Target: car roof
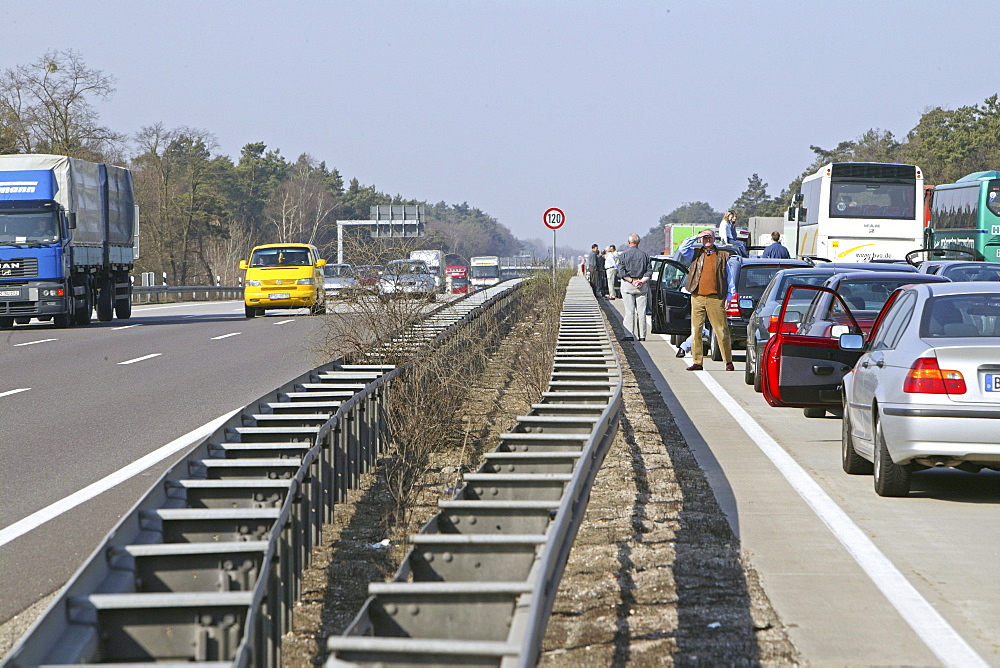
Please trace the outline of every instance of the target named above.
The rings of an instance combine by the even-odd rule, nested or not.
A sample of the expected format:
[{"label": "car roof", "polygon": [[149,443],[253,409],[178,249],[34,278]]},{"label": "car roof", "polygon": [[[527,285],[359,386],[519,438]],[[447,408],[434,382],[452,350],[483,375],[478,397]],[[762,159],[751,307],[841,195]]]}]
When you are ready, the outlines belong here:
[{"label": "car roof", "polygon": [[[911,281],[915,283],[927,283],[946,282],[950,283],[951,281],[945,277],[934,275],[909,272],[882,272],[859,271],[855,272],[849,272],[837,273],[833,275],[826,281],[827,287],[832,287],[847,281],[868,279],[879,280],[890,280],[894,279]],[[872,275],[877,272],[877,277]]]},{"label": "car roof", "polygon": [[905,263],[868,263],[862,262],[858,263],[848,262],[832,262],[820,264],[816,266],[828,266],[840,268],[848,270],[864,270],[869,271],[918,273],[916,267]]},{"label": "car roof", "polygon": [[1000,287],[994,282],[952,282],[948,282],[938,283],[937,282],[914,284],[914,288],[918,288],[927,291],[928,296],[957,295],[970,294],[1000,295]]},{"label": "car roof", "polygon": [[1000,263],[985,261],[963,260],[931,260],[921,263],[921,268],[925,265],[930,266],[939,266],[943,267],[962,266],[1000,266]]}]

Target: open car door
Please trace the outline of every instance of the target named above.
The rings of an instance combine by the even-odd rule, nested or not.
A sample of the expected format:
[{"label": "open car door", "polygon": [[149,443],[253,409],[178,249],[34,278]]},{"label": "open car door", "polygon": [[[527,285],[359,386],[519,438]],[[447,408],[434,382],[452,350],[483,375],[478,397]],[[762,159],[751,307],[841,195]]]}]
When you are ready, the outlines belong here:
[{"label": "open car door", "polygon": [[664,257],[656,257],[651,259],[652,271],[648,297],[652,323],[652,333],[683,335],[687,337],[691,332],[691,317],[690,294],[681,290],[686,281],[687,269],[682,263]]},{"label": "open car door", "polygon": [[[842,379],[853,367],[863,353],[857,350],[841,350],[839,343],[839,333],[863,333],[861,328],[850,309],[839,294],[828,288],[820,286],[792,285],[780,311],[775,334],[765,344],[761,358],[762,390],[765,398],[771,406],[790,407],[828,406],[840,403]],[[844,316],[843,332],[836,331],[834,336],[809,336],[802,334],[799,324],[803,316],[794,309],[789,309],[794,293],[800,291],[815,291],[810,310],[839,304],[838,312]],[[801,299],[805,293],[799,292],[797,297]]]}]

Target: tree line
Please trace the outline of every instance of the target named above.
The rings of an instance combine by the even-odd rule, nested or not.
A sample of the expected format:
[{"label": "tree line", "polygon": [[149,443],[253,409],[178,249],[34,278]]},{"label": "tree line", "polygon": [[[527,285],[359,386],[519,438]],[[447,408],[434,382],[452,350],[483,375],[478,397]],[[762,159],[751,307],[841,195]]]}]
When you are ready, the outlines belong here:
[{"label": "tree line", "polygon": [[[262,141],[246,143],[236,159],[218,152],[218,142],[210,131],[188,127],[169,128],[157,121],[130,135],[103,126],[94,104],[113,98],[115,77],[87,66],[78,51],[50,51],[31,63],[9,68],[0,73],[0,153],[49,153],[127,166],[132,170],[137,203],[140,208],[140,256],[135,270],[165,274],[169,284],[234,284],[241,273],[236,266],[256,244],[291,241],[315,244],[330,261],[336,258],[337,233],[335,220],[368,220],[371,205],[425,205],[426,234],[420,245],[467,257],[478,255],[516,255],[523,247],[508,229],[487,213],[468,204],[433,203],[390,195],[352,178],[347,184],[338,170],[306,153],[292,161]],[[354,229],[346,233],[348,247],[368,245],[367,233]],[[393,245],[384,241],[376,246],[384,260],[392,259]]]},{"label": "tree line", "polygon": [[[889,131],[873,128],[853,140],[842,141],[833,149],[811,146],[815,159],[800,175],[773,197],[768,194],[768,186],[757,172],[748,177],[748,186],[728,208],[737,212],[739,221],[744,222],[751,216],[784,216],[793,196],[798,193],[803,179],[830,162],[874,162],[918,165],[923,171],[925,182],[929,185],[951,183],[970,173],[1000,168],[1000,97],[994,93],[981,104],[964,106],[954,110],[936,107],[924,112],[916,125],[900,140]],[[693,202],[684,204],[660,218],[659,223],[644,236],[641,247],[648,252],[663,252],[663,227],[668,224],[715,225],[721,220],[722,212],[716,211],[707,202]]]}]

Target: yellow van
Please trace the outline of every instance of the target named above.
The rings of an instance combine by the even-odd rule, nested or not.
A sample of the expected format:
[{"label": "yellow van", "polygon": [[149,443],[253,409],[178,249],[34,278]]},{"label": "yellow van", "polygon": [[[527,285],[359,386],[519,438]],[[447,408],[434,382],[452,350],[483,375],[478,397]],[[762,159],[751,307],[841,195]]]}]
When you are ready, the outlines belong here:
[{"label": "yellow van", "polygon": [[327,260],[319,258],[318,250],[313,245],[292,243],[258,245],[252,251],[249,261],[241,260],[239,266],[245,272],[245,314],[247,318],[263,315],[266,309],[282,309],[309,308],[311,314],[316,315],[326,313],[326,302],[322,269]]}]

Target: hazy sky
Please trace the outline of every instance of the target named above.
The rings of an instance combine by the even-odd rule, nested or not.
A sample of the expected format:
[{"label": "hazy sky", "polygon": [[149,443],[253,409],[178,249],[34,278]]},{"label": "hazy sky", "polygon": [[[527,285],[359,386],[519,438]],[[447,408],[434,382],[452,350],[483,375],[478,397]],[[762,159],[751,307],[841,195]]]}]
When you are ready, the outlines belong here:
[{"label": "hazy sky", "polygon": [[643,233],[684,202],[706,201],[719,210],[727,209],[757,171],[775,195],[812,161],[811,143],[828,148],[877,127],[904,136],[928,107],[973,105],[998,92],[996,2],[954,3],[935,0],[825,2],[781,1],[546,2],[538,1],[201,2],[0,0],[5,29],[0,44],[0,69],[31,62],[50,49],[76,49],[88,65],[117,77],[116,97],[98,107],[105,125],[130,134],[151,123],[202,128],[218,137],[218,152],[237,158],[243,144],[260,140],[292,160],[304,152],[381,191],[433,202],[468,203],[490,213],[520,238],[552,238],[541,222],[545,208],[560,206],[568,215],[558,245],[622,242],[629,231]]}]

